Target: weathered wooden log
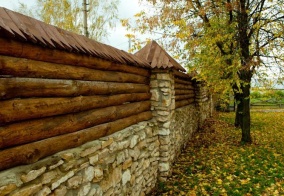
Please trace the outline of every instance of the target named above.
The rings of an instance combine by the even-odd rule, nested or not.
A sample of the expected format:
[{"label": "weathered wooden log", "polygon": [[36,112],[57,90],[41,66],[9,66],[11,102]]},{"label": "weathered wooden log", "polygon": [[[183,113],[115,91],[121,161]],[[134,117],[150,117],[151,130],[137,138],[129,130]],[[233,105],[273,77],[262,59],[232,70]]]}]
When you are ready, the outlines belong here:
[{"label": "weathered wooden log", "polygon": [[141,84],[125,83],[112,83],[89,81],[67,80],[47,79],[25,78],[0,78],[0,99],[20,98],[27,97],[70,97],[84,95],[82,96],[95,95],[108,95],[112,94],[133,93],[142,93],[149,92],[150,88],[148,85]]},{"label": "weathered wooden log", "polygon": [[0,38],[0,55],[4,55],[35,60],[54,63],[71,65],[78,66],[87,67],[95,69],[115,71],[120,71],[144,76],[149,77],[150,75],[150,67],[146,69],[139,67],[120,64],[94,57],[85,55],[71,53],[63,51],[45,48],[24,42],[20,42],[12,40],[8,40],[5,38]]},{"label": "weathered wooden log", "polygon": [[192,82],[190,81],[184,80],[177,78],[174,79],[175,83],[176,83],[188,85],[192,85]]},{"label": "weathered wooden log", "polygon": [[36,120],[26,121],[21,122],[0,127],[0,149],[32,142],[68,133],[74,132],[104,123],[110,122],[115,120],[127,117],[139,113],[150,110],[151,105],[150,101],[146,101],[142,102],[136,102],[128,104],[117,106],[113,106],[105,108],[86,111],[78,113],[58,116],[45,118]]},{"label": "weathered wooden log", "polygon": [[194,87],[195,86],[191,85],[186,84],[188,85],[176,83],[174,85],[175,89],[194,89]]},{"label": "weathered wooden log", "polygon": [[188,74],[180,72],[181,71],[173,70],[173,73],[175,77],[184,79],[188,81],[191,81],[192,79],[193,78],[188,75]]},{"label": "weathered wooden log", "polygon": [[191,94],[189,95],[194,94],[194,91],[192,90],[184,90],[176,89],[175,91],[175,95],[180,95]]},{"label": "weathered wooden log", "polygon": [[1,106],[0,115],[0,125],[4,125],[12,122],[24,120],[40,118],[78,112],[89,110],[97,108],[101,108],[118,105],[122,104],[126,102],[135,102],[149,100],[152,94],[149,93],[138,93],[134,94],[122,94],[110,96],[83,96],[68,98],[42,98],[20,99],[16,99],[4,101],[0,102]]},{"label": "weathered wooden log", "polygon": [[107,132],[107,135],[109,135],[113,133],[117,132],[117,130],[121,130],[129,126],[130,125],[136,124],[143,121],[150,120],[152,117],[152,112],[148,111],[149,112],[144,112],[134,116],[136,117],[134,118],[126,118],[115,121],[112,123],[111,123]]},{"label": "weathered wooden log", "polygon": [[195,96],[193,92],[192,94],[180,95],[176,95],[175,98],[176,101],[185,100],[190,99],[194,99]]},{"label": "weathered wooden log", "polygon": [[0,56],[0,65],[1,75],[10,75],[16,77],[38,78],[55,79],[60,79],[97,81],[111,82],[136,83],[149,84],[149,78],[143,76],[130,73],[117,72],[113,71],[108,71],[96,70],[84,67],[75,66],[58,64],[37,61],[20,58],[10,57],[4,56]]},{"label": "weathered wooden log", "polygon": [[83,144],[100,138],[107,135],[121,130],[122,129],[142,121],[150,120],[152,117],[152,112],[148,111],[122,119],[112,122],[92,127],[76,132],[46,139],[39,141],[7,149],[0,151],[0,171],[17,166],[21,165],[34,163],[43,158],[54,154],[61,151],[72,148],[77,147]]},{"label": "weathered wooden log", "polygon": [[184,106],[189,105],[194,103],[194,99],[187,99],[189,100],[184,100],[175,102],[175,107],[176,109]]}]

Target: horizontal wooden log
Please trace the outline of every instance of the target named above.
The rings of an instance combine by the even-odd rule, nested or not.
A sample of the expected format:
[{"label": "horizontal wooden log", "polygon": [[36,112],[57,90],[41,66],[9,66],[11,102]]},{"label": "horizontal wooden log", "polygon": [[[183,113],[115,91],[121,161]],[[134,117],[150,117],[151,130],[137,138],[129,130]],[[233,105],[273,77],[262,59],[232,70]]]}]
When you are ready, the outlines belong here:
[{"label": "horizontal wooden log", "polygon": [[175,89],[194,89],[194,87],[195,86],[191,85],[186,84],[188,85],[176,83],[174,85]]},{"label": "horizontal wooden log", "polygon": [[95,69],[115,71],[120,71],[144,76],[149,77],[150,73],[150,67],[146,69],[140,67],[121,64],[116,63],[102,59],[90,56],[78,54],[57,50],[45,48],[24,42],[20,42],[12,40],[9,40],[5,38],[0,38],[0,55],[4,55],[35,60],[60,64],[64,64],[78,66],[87,67]]},{"label": "horizontal wooden log", "polygon": [[175,107],[176,109],[181,107],[189,105],[194,103],[194,99],[190,99],[188,100],[184,100],[175,102]]},{"label": "horizontal wooden log", "polygon": [[190,81],[192,80],[192,76],[191,78],[188,74],[175,70],[173,70],[173,73],[175,77],[180,78],[185,80]]},{"label": "horizontal wooden log", "polygon": [[140,122],[150,120],[152,117],[152,112],[148,111],[146,112],[141,113],[129,118],[126,118],[115,121],[111,123],[110,122],[109,128],[107,132],[107,136],[108,135],[112,134],[129,126],[132,125],[136,124]]},{"label": "horizontal wooden log", "polygon": [[174,79],[176,85],[176,83],[188,85],[192,85],[192,82],[190,81],[184,80],[177,78]]},{"label": "horizontal wooden log", "polygon": [[40,118],[78,112],[89,110],[97,108],[101,108],[118,105],[122,104],[126,102],[135,102],[149,100],[152,94],[149,93],[138,93],[134,94],[122,94],[110,96],[83,96],[68,98],[42,98],[20,99],[16,99],[4,101],[0,102],[1,106],[0,115],[0,125],[4,125],[12,122],[24,120]]},{"label": "horizontal wooden log", "polygon": [[51,117],[35,120],[21,122],[1,127],[0,128],[0,149],[14,146],[32,142],[68,133],[71,133],[97,125],[109,122],[123,118],[139,113],[150,110],[151,105],[150,101],[146,101],[142,102],[138,102],[117,106],[113,106],[105,108],[92,110],[78,113]]},{"label": "horizontal wooden log", "polygon": [[114,71],[108,71],[96,70],[84,67],[75,66],[59,64],[37,61],[20,58],[10,57],[4,56],[0,56],[1,61],[0,65],[1,75],[10,75],[16,77],[38,78],[55,79],[85,80],[92,81],[116,82],[129,83],[138,83],[149,84],[149,78],[139,75],[130,73],[126,73]]},{"label": "horizontal wooden log", "polygon": [[194,99],[195,95],[193,94],[188,94],[186,95],[176,95],[175,98],[176,101],[185,100],[190,99]]},{"label": "horizontal wooden log", "polygon": [[48,79],[24,78],[0,78],[0,99],[22,98],[25,97],[72,97],[76,96],[105,95],[115,94],[138,93],[146,93],[150,91],[150,86],[142,84],[124,83],[112,83],[89,81],[66,80]]},{"label": "horizontal wooden log", "polygon": [[43,158],[64,150],[74,148],[86,143],[100,138],[121,130],[127,127],[140,122],[149,120],[152,118],[152,114],[150,111],[141,113],[122,119],[112,122],[92,127],[73,133],[63,135],[31,143],[7,149],[0,151],[0,171],[17,166],[22,165],[34,163]]},{"label": "horizontal wooden log", "polygon": [[189,95],[194,94],[194,91],[192,90],[184,90],[176,89],[175,91],[175,95],[182,95],[191,94]]}]

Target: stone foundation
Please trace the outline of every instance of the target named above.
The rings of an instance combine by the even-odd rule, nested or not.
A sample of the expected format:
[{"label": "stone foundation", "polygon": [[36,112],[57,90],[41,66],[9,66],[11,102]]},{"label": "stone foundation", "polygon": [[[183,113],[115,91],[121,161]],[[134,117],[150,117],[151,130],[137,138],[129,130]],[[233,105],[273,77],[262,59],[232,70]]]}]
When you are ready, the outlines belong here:
[{"label": "stone foundation", "polygon": [[114,134],[86,144],[80,147],[62,152],[31,165],[19,167],[0,173],[0,196],[9,194],[14,196],[35,195],[41,196],[48,195],[60,196],[67,195],[78,195],[82,196],[89,195],[144,195],[152,190],[156,184],[158,172],[159,148],[158,132],[153,122],[142,122]]}]

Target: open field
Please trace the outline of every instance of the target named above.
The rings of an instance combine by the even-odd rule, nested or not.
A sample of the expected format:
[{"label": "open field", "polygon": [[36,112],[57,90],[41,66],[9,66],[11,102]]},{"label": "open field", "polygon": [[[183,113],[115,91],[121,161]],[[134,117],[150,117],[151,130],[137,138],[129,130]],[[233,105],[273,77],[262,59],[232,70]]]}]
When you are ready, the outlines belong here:
[{"label": "open field", "polygon": [[252,112],[252,136],[254,141],[252,145],[240,145],[241,130],[233,128],[234,113],[218,113],[217,119],[209,119],[207,123],[199,133],[195,134],[192,140],[174,165],[172,177],[166,182],[160,182],[156,195],[186,195],[190,196],[199,195],[231,195],[235,196],[242,195],[284,195],[284,150],[283,146],[284,136],[284,112],[273,113],[271,112],[266,113]]}]

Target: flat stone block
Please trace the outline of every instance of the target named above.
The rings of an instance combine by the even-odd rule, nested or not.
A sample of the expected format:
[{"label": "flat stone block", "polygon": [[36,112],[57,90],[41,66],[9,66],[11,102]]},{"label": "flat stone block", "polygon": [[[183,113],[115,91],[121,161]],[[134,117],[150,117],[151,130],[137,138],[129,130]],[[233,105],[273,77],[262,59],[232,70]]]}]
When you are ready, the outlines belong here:
[{"label": "flat stone block", "polygon": [[98,163],[99,158],[98,154],[96,155],[95,155],[91,157],[89,157],[89,161],[91,165],[96,165],[97,161]]},{"label": "flat stone block", "polygon": [[133,148],[138,142],[139,135],[138,137],[138,135],[134,135],[131,139],[130,142],[130,146],[128,147]]},{"label": "flat stone block", "polygon": [[94,146],[93,146],[82,151],[80,155],[81,157],[85,157],[96,152],[101,149],[101,143],[100,141],[96,141],[95,143],[94,141]]},{"label": "flat stone block", "polygon": [[8,184],[4,186],[0,187],[0,195],[3,196],[7,195],[16,189],[17,189],[17,188],[16,184],[15,184],[11,183],[13,184]]},{"label": "flat stone block", "polygon": [[164,135],[165,136],[170,135],[170,129],[161,128],[159,131],[159,135]]},{"label": "flat stone block", "polygon": [[34,184],[24,187],[16,192],[17,193],[12,194],[12,196],[26,196],[33,195],[40,191],[42,188],[42,184]]},{"label": "flat stone block", "polygon": [[96,167],[93,172],[94,178],[93,177],[93,182],[98,182],[102,180],[103,178],[103,169],[99,167]]},{"label": "flat stone block", "polygon": [[61,186],[55,190],[54,193],[55,196],[65,196],[67,192],[67,187],[65,186]]},{"label": "flat stone block", "polygon": [[122,166],[122,169],[125,170],[130,167],[131,167],[132,163],[132,159],[130,158],[125,161],[124,162]]},{"label": "flat stone block", "polygon": [[112,144],[114,140],[113,138],[109,138],[108,140],[104,141],[102,141],[102,148],[104,148]]},{"label": "flat stone block", "polygon": [[131,177],[131,175],[130,170],[125,170],[127,171],[123,172],[122,177],[122,184],[125,185],[126,183],[130,181]]},{"label": "flat stone block", "polygon": [[125,159],[125,155],[123,151],[119,152],[117,155],[117,159],[116,157],[117,163],[116,161],[117,165],[118,165],[124,162],[126,158]]},{"label": "flat stone block", "polygon": [[63,153],[65,154],[61,154],[60,156],[63,160],[67,161],[71,161],[70,160],[74,159],[74,154],[72,153]]},{"label": "flat stone block", "polygon": [[87,196],[87,195],[90,191],[91,187],[91,183],[88,183],[84,185],[80,187],[80,188],[77,195],[80,196]]},{"label": "flat stone block", "polygon": [[50,171],[48,172],[43,174],[41,180],[41,181],[43,184],[47,184],[50,183],[50,182],[58,177],[58,175],[57,171]]},{"label": "flat stone block", "polygon": [[159,101],[160,99],[161,91],[160,93],[159,89],[151,89],[150,91],[152,95],[151,98],[151,100],[155,101]]},{"label": "flat stone block", "polygon": [[48,167],[49,170],[52,170],[62,165],[63,163],[64,165],[64,161],[63,160],[59,160],[57,163]]},{"label": "flat stone block", "polygon": [[37,170],[33,170],[29,171],[26,175],[22,175],[21,178],[21,179],[24,183],[29,182],[35,179],[41,175],[46,171],[46,167],[43,167]]},{"label": "flat stone block", "polygon": [[56,182],[52,183],[51,188],[51,190],[53,190],[60,186],[61,184],[65,182],[70,178],[74,176],[74,171],[71,171],[69,172],[64,176],[57,180]]},{"label": "flat stone block", "polygon": [[46,186],[42,188],[36,195],[37,196],[46,196],[50,194],[51,192],[50,188]]},{"label": "flat stone block", "polygon": [[157,79],[160,80],[172,80],[170,74],[166,73],[157,73]]},{"label": "flat stone block", "polygon": [[169,90],[171,86],[171,82],[169,81],[159,81],[158,86],[161,88],[169,88]]},{"label": "flat stone block", "polygon": [[79,187],[82,183],[82,178],[83,180],[82,176],[75,176],[71,178],[67,181],[67,187],[72,189],[76,189],[79,188]]}]

